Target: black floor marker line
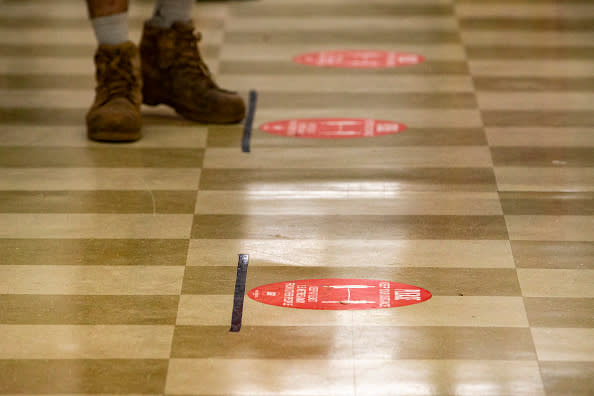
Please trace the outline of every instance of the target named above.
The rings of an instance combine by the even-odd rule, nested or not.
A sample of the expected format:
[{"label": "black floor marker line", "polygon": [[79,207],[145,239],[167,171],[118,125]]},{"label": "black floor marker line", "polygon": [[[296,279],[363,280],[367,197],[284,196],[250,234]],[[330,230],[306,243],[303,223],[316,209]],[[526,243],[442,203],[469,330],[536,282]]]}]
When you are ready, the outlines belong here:
[{"label": "black floor marker line", "polygon": [[239,254],[239,258],[238,263],[233,305],[233,309],[230,332],[239,332],[241,328],[245,290],[249,258],[249,255],[245,254]]},{"label": "black floor marker line", "polygon": [[248,109],[246,117],[244,124],[244,128],[242,140],[242,151],[247,153],[250,152],[251,135],[252,131],[252,126],[255,114],[257,104],[258,94],[254,89],[249,92],[249,98]]}]

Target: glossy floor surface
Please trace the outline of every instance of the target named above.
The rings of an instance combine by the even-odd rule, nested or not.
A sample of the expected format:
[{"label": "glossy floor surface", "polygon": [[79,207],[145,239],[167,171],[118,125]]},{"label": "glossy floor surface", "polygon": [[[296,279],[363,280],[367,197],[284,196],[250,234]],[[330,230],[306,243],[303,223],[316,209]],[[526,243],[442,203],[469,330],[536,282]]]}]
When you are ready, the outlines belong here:
[{"label": "glossy floor surface", "polygon": [[[256,88],[260,95],[255,124],[290,118],[329,117],[368,117],[405,123],[410,129],[392,136],[345,140],[316,140],[279,137],[254,130],[251,154],[240,153],[242,126],[209,126],[186,123],[167,108],[144,108],[144,139],[137,143],[112,145],[89,142],[85,139],[84,115],[92,100],[94,39],[82,0],[3,0],[0,11],[0,394],[298,395],[378,396],[421,395],[591,396],[594,392],[594,3],[587,0],[272,0],[198,3],[194,16],[205,37],[201,48],[221,84],[244,94]],[[431,291],[434,298],[421,304],[391,309],[356,311],[312,311],[274,307],[246,299],[241,333],[229,333],[238,253],[250,254],[247,289],[267,283],[312,278],[366,278],[408,283]],[[327,69],[293,64],[292,57],[305,52],[336,49],[374,49],[419,53],[427,59],[420,65],[378,70]],[[131,37],[138,40],[142,20],[151,14],[151,2],[131,2]]]}]

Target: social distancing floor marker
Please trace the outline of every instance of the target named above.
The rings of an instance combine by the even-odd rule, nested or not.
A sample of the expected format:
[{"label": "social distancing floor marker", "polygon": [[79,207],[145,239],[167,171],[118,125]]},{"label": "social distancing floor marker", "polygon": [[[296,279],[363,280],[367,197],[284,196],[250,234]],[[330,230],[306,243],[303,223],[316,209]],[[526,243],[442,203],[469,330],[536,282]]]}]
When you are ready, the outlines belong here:
[{"label": "social distancing floor marker", "polygon": [[269,284],[257,287],[249,291],[248,296],[254,300],[262,303],[281,307],[318,310],[359,310],[392,308],[416,304],[426,301],[433,296],[430,292],[417,286],[381,280],[359,279],[333,279],[310,279],[290,281]]},{"label": "social distancing floor marker", "polygon": [[302,54],[294,57],[293,62],[300,64],[320,67],[343,68],[391,68],[404,66],[415,65],[424,62],[425,58],[421,55],[410,53],[374,50],[331,50]]},{"label": "social distancing floor marker", "polygon": [[301,138],[334,139],[340,139],[384,136],[399,133],[407,129],[407,125],[392,121],[358,118],[309,118],[307,119],[299,119],[283,120],[266,123],[260,126],[259,129],[267,133],[282,136]]}]

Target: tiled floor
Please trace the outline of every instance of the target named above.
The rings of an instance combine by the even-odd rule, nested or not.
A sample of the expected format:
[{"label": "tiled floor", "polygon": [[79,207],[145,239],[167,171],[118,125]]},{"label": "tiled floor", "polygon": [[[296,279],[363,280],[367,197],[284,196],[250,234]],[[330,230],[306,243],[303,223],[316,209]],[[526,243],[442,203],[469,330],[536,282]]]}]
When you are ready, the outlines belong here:
[{"label": "tiled floor", "polygon": [[[278,137],[254,130],[251,154],[240,153],[242,126],[210,126],[187,123],[167,108],[144,108],[144,139],[134,144],[96,144],[85,139],[84,114],[92,101],[94,41],[83,0],[3,0],[0,4],[0,389],[2,394],[414,396],[419,395],[592,396],[594,389],[594,5],[590,0],[271,0],[198,3],[194,16],[205,37],[201,48],[221,84],[243,93],[256,88],[260,95],[255,125],[285,118],[366,117],[398,121],[410,127],[400,134],[369,139],[315,140]],[[434,293],[426,303],[385,310],[341,311],[291,310],[245,300],[242,332],[229,333],[238,253],[250,254],[247,289],[268,283],[308,278],[368,278],[415,284]],[[293,64],[292,57],[310,51],[365,48],[420,53],[428,59],[420,65],[378,70],[326,69]],[[151,14],[152,1],[131,1],[131,36],[138,41],[142,20]]]}]

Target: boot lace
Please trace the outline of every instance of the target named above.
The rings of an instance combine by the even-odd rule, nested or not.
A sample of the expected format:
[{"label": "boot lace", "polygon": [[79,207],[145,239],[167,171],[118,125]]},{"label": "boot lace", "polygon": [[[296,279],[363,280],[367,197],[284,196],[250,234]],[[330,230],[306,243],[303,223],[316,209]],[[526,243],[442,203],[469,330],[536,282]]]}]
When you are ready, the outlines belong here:
[{"label": "boot lace", "polygon": [[133,65],[130,55],[119,50],[114,53],[101,52],[96,55],[97,64],[102,65],[98,71],[98,75],[100,80],[105,97],[104,103],[116,97],[124,97],[134,103],[134,99],[132,93],[138,83],[137,77],[133,72]]},{"label": "boot lace", "polygon": [[177,42],[177,46],[178,50],[176,62],[177,65],[183,73],[188,75],[188,77],[206,77],[208,80],[210,85],[216,87],[209,69],[202,59],[198,48],[198,44],[202,38],[201,32],[194,32],[192,28],[178,29]]}]

